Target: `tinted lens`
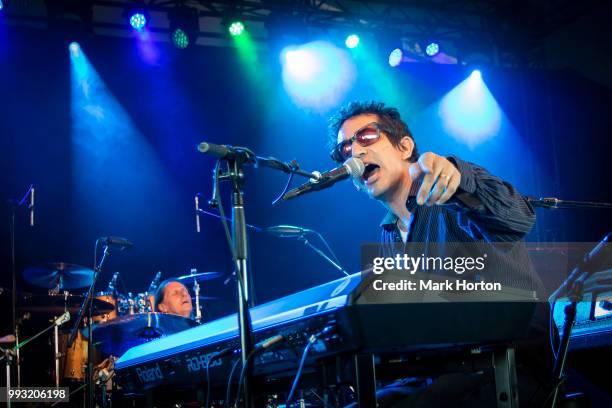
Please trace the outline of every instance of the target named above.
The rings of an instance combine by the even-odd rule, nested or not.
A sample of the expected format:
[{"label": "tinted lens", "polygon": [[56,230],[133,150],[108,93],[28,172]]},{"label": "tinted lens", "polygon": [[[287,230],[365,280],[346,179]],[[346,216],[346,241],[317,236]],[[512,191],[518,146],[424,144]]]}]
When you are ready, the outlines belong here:
[{"label": "tinted lens", "polygon": [[355,138],[358,143],[363,146],[368,146],[372,144],[378,140],[380,136],[379,137],[379,132],[377,128],[368,126],[356,132]]},{"label": "tinted lens", "polygon": [[[368,146],[374,143],[379,140],[380,136],[379,130],[374,126],[367,126],[355,132],[354,138],[356,142],[363,146]],[[333,156],[334,160],[340,162],[344,161],[349,158],[352,154],[352,140],[345,140],[336,146],[335,152]]]}]

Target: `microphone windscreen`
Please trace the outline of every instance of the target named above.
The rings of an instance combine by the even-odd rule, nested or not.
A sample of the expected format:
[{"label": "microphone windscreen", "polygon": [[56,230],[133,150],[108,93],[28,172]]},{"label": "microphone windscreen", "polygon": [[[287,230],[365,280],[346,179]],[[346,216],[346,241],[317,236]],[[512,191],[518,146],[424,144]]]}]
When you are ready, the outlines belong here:
[{"label": "microphone windscreen", "polygon": [[352,178],[359,178],[363,175],[365,168],[363,161],[357,158],[352,157],[345,161],[344,166],[346,166]]}]

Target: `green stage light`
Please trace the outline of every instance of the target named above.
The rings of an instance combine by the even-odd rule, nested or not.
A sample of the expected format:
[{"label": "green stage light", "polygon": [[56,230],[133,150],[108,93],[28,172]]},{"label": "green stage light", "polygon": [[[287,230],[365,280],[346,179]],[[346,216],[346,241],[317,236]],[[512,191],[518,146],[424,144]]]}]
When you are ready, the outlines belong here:
[{"label": "green stage light", "polygon": [[187,33],[187,32],[180,28],[176,28],[172,34],[172,39],[173,43],[176,47],[180,49],[184,49],[188,47],[189,43],[189,37]]},{"label": "green stage light", "polygon": [[242,35],[245,29],[245,27],[243,23],[239,21],[235,21],[230,24],[228,29],[231,35],[234,36],[238,36]]}]

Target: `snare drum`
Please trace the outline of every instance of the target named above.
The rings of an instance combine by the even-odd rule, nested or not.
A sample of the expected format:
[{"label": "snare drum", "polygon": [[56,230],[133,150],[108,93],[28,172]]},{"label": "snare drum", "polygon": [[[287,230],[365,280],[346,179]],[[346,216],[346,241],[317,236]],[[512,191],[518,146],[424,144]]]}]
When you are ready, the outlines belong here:
[{"label": "snare drum", "polygon": [[95,315],[92,319],[94,323],[103,323],[113,319],[117,317],[117,300],[112,293],[104,292],[99,292],[93,297],[95,298],[112,304],[115,308],[114,310],[108,313],[96,316]]}]

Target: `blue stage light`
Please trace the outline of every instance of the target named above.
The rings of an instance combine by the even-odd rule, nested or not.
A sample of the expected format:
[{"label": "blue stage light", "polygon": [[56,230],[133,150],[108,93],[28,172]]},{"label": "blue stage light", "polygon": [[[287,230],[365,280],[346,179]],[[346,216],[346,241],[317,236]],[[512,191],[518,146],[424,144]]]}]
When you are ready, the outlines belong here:
[{"label": "blue stage light", "polygon": [[130,24],[133,28],[137,30],[141,30],[146,26],[147,20],[146,16],[142,13],[140,12],[136,12],[131,15],[131,16],[129,20]]},{"label": "blue stage light", "polygon": [[497,102],[482,79],[480,71],[475,69],[467,78],[442,98],[439,112],[444,128],[448,134],[472,149],[478,145],[494,137],[499,133],[501,126],[502,111]]},{"label": "blue stage light", "polygon": [[440,49],[440,48],[439,44],[435,42],[432,42],[428,44],[425,51],[426,53],[429,57],[433,57],[439,53]]},{"label": "blue stage light", "polygon": [[389,55],[388,62],[391,67],[397,67],[401,62],[403,57],[403,53],[401,49],[399,48],[395,48]]},{"label": "blue stage light", "polygon": [[73,56],[77,56],[79,53],[80,47],[78,43],[76,42],[71,42],[69,45],[69,49],[71,53]]}]

